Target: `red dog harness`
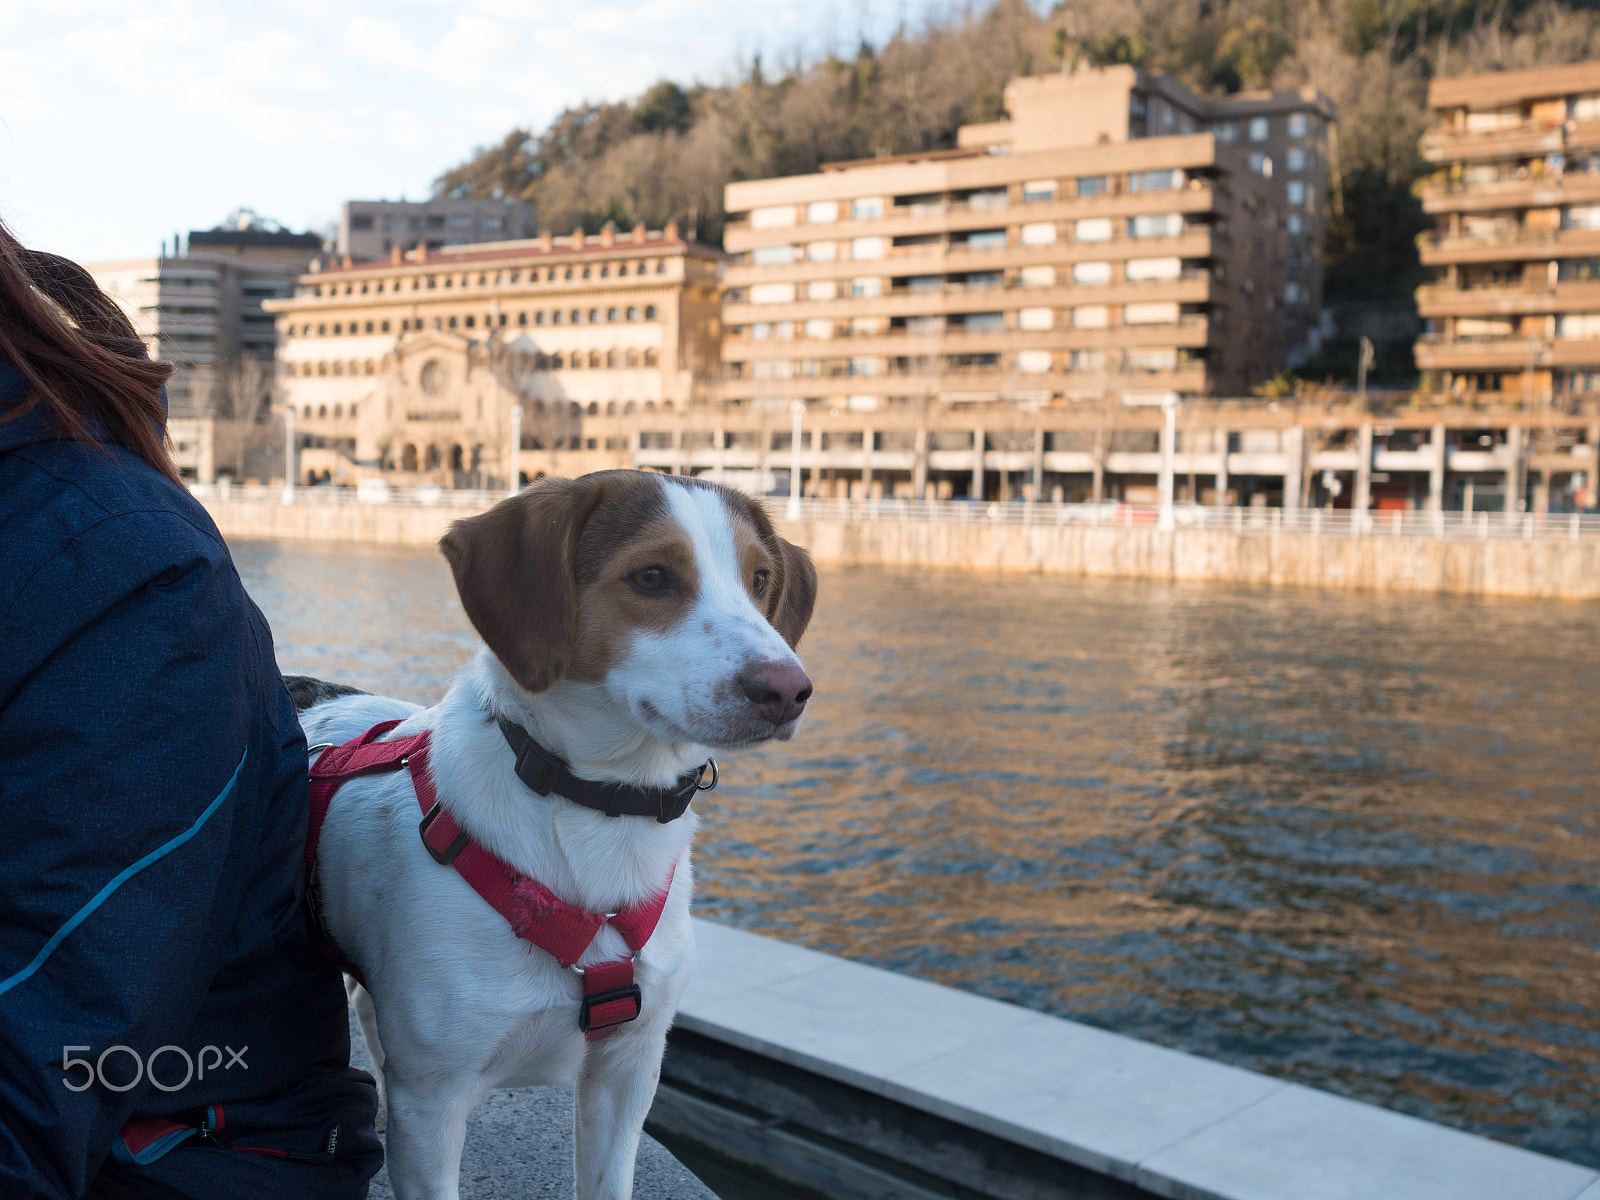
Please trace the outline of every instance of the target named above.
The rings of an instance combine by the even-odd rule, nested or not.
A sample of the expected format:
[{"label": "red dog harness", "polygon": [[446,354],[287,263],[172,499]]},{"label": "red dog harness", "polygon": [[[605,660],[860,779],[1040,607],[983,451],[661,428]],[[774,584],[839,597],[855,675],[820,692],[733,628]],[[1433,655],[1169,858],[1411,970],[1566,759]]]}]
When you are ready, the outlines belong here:
[{"label": "red dog harness", "polygon": [[[614,914],[597,914],[569,905],[540,883],[524,875],[471,839],[437,798],[428,763],[430,731],[386,742],[376,740],[402,722],[391,720],[377,724],[352,741],[325,750],[310,768],[310,809],[304,859],[309,874],[332,797],[344,780],[355,776],[408,767],[423,816],[419,827],[423,844],[439,864],[452,867],[511,926],[515,934],[550,954],[560,965],[582,976],[583,990],[578,1024],[591,1041],[640,1016],[643,995],[634,978],[634,961],[652,935],[664,909],[676,867],[658,894]],[[617,930],[632,953],[631,957],[578,968],[577,962],[607,924]],[[339,958],[338,951],[330,946],[324,952]]]}]

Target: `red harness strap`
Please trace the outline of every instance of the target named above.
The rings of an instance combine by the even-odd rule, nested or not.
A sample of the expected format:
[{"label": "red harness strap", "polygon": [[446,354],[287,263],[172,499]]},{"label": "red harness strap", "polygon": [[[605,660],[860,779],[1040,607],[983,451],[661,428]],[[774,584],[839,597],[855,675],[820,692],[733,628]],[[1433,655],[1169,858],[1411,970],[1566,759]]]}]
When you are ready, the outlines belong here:
[{"label": "red harness strap", "polygon": [[581,972],[584,986],[578,1024],[591,1041],[638,1016],[642,1010],[642,994],[634,978],[634,957],[579,968],[575,965],[607,923],[615,927],[634,956],[641,952],[660,920],[675,872],[675,865],[660,892],[615,914],[593,914],[566,903],[538,881],[530,879],[471,839],[437,798],[428,762],[429,731],[388,742],[375,741],[401,722],[391,721],[378,724],[350,742],[324,751],[310,770],[310,817],[305,852],[308,869],[315,857],[317,842],[333,794],[344,779],[374,771],[410,767],[413,786],[424,815],[420,827],[422,842],[437,862],[452,867],[509,923],[516,935],[552,955],[561,966]]}]

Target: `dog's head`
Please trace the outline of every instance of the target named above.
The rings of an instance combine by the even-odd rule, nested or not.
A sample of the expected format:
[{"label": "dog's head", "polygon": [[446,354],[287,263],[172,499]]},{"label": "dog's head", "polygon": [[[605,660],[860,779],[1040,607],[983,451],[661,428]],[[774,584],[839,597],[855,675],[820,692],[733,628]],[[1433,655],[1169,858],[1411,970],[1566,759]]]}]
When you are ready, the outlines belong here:
[{"label": "dog's head", "polygon": [[644,728],[668,740],[723,746],[792,737],[812,690],[794,650],[811,617],[816,589],[816,574],[805,551],[778,537],[761,502],[734,490],[686,478],[615,469],[570,479],[544,479],[479,516],[457,521],[439,544],[453,570],[463,608],[482,639],[517,683],[532,693],[542,692],[563,679],[599,685]]}]

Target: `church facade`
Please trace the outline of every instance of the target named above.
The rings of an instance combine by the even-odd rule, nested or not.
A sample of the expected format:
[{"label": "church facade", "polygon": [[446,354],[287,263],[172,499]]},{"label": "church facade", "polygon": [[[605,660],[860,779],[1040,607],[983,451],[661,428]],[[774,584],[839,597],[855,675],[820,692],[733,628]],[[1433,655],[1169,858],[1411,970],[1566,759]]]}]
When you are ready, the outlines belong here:
[{"label": "church facade", "polygon": [[[586,235],[394,253],[388,261],[319,261],[299,280],[293,297],[267,303],[279,323],[278,386],[280,405],[295,423],[299,482],[353,483],[377,475],[398,486],[505,487],[514,469],[522,479],[632,465],[638,422],[709,399],[698,392],[716,380],[722,252],[682,239],[670,224],[666,230]],[[521,446],[512,449],[513,426],[521,426]]]}]

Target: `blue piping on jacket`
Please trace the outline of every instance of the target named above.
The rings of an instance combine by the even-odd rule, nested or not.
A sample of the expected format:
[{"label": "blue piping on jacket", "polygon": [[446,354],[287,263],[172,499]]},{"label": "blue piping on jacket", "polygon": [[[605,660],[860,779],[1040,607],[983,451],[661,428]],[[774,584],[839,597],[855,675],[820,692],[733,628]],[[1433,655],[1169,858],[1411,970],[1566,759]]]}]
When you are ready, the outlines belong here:
[{"label": "blue piping on jacket", "polygon": [[119,888],[136,874],[192,839],[210,819],[232,791],[248,756],[247,747],[232,776],[224,788],[189,828],[120,872],[56,931],[27,966],[0,983],[0,996],[24,982],[40,969],[64,940]]}]

